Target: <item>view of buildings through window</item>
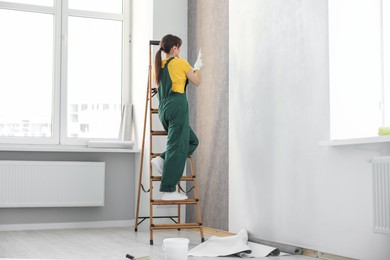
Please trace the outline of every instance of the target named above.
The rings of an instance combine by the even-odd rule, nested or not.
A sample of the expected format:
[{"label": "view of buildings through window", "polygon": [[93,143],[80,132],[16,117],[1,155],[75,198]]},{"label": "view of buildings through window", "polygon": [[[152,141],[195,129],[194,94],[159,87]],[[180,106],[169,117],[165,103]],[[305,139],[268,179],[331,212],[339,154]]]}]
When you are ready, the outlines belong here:
[{"label": "view of buildings through window", "polygon": [[128,71],[128,62],[124,62],[129,48],[126,35],[129,18],[124,8],[126,0],[104,0],[100,1],[84,0],[5,0],[0,3],[0,34],[3,38],[0,42],[0,70],[2,75],[0,79],[0,142],[11,143],[18,139],[17,143],[43,143],[66,143],[74,139],[71,143],[77,143],[77,139],[118,138],[121,119],[122,88],[127,84],[124,79],[124,71]]},{"label": "view of buildings through window", "polygon": [[[77,138],[99,138],[102,136],[106,136],[111,134],[109,128],[104,124],[99,124],[99,122],[111,122],[113,118],[117,118],[117,121],[119,120],[118,116],[121,112],[121,104],[71,104],[69,114],[70,118],[69,125],[69,129],[68,133],[70,137]],[[13,137],[17,136],[24,137],[51,137],[51,124],[49,122],[50,118],[43,116],[32,116],[27,119],[23,116],[17,117],[13,116],[9,117],[3,115],[0,125],[0,136],[6,136]],[[116,122],[114,123],[119,126],[120,122]],[[100,120],[92,120],[97,118]]]}]

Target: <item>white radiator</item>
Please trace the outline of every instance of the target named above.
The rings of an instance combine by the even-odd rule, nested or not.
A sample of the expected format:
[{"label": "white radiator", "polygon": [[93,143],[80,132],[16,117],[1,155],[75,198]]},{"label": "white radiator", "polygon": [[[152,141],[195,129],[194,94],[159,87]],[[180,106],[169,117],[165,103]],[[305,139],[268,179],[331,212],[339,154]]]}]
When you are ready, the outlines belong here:
[{"label": "white radiator", "polygon": [[105,162],[99,162],[38,161],[0,161],[0,208],[31,207],[73,207],[96,206],[104,206]]},{"label": "white radiator", "polygon": [[374,231],[379,233],[383,233],[390,234],[390,156],[381,157],[373,158],[372,163],[373,185],[373,189],[374,223]]}]

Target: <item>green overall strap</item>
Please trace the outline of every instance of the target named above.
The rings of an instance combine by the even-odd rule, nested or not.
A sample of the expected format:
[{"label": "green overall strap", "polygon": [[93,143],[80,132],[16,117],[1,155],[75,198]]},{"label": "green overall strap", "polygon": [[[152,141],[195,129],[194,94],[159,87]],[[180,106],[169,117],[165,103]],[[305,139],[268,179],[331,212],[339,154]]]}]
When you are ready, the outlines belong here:
[{"label": "green overall strap", "polygon": [[160,81],[158,89],[158,95],[159,101],[163,100],[163,99],[167,98],[172,91],[172,81],[169,74],[168,65],[174,58],[175,57],[171,57],[166,63],[164,67],[162,68],[161,69],[160,75],[161,75]]}]

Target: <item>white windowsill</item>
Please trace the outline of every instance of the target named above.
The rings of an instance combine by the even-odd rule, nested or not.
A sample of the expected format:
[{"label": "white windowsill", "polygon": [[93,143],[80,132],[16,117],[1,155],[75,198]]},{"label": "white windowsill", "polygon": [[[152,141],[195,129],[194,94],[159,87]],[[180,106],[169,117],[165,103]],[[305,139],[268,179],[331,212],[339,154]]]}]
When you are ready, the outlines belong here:
[{"label": "white windowsill", "polygon": [[325,140],[319,141],[319,146],[334,146],[353,145],[369,144],[382,143],[389,143],[390,141],[390,136],[376,136],[376,137],[356,138],[350,139],[330,140]]},{"label": "white windowsill", "polygon": [[110,153],[137,153],[141,152],[137,149],[112,148],[93,148],[85,146],[67,145],[28,145],[8,144],[0,144],[0,151],[16,151],[47,152],[79,152],[94,153],[98,152],[105,153],[103,152]]}]

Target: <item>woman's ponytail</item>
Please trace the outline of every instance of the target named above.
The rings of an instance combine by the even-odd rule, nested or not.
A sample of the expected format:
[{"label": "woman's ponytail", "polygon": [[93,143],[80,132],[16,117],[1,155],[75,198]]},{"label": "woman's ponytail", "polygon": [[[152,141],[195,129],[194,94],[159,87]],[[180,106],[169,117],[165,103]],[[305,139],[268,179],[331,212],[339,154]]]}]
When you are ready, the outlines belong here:
[{"label": "woman's ponytail", "polygon": [[162,50],[162,48],[160,48],[157,52],[155,56],[155,80],[157,85],[159,85],[160,81],[162,62],[161,54]]},{"label": "woman's ponytail", "polygon": [[155,56],[155,80],[157,85],[159,85],[161,78],[162,60],[161,56],[162,52],[169,53],[174,45],[175,46],[179,48],[181,47],[182,41],[179,37],[169,34],[163,37],[160,44],[160,48],[157,52]]}]

